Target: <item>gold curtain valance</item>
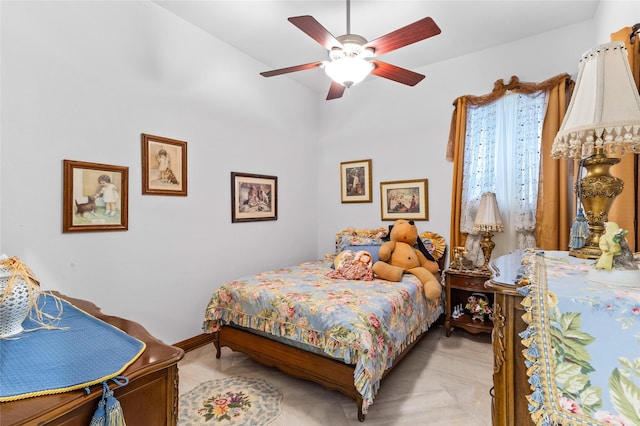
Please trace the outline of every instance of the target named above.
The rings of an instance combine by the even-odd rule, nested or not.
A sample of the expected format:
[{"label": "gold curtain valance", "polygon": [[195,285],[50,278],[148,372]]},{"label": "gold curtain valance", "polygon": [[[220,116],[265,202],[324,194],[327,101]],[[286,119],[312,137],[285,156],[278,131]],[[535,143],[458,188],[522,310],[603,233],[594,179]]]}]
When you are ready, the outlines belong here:
[{"label": "gold curtain valance", "polygon": [[[570,98],[574,83],[569,74],[563,73],[539,83],[521,82],[517,76],[512,76],[506,85],[502,79],[497,80],[491,93],[479,96],[469,95],[465,95],[457,98],[453,101],[454,109],[451,120],[450,135],[448,142],[446,154],[446,160],[451,162],[454,158],[454,152],[457,117],[457,106],[463,104],[474,106],[481,106],[493,102],[511,92],[530,94],[540,91],[547,91],[557,86],[564,79],[567,92],[567,99],[571,99]],[[461,100],[466,101],[461,104]]]}]

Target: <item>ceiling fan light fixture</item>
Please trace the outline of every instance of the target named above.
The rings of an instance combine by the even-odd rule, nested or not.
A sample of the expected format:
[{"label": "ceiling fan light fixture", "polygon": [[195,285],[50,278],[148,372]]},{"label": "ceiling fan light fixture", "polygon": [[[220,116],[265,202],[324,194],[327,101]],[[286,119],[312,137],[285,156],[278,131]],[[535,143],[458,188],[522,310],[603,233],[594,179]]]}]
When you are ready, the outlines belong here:
[{"label": "ceiling fan light fixture", "polygon": [[348,88],[360,82],[366,78],[374,68],[374,65],[370,62],[362,58],[346,56],[341,58],[325,63],[324,68],[326,74],[334,81]]}]

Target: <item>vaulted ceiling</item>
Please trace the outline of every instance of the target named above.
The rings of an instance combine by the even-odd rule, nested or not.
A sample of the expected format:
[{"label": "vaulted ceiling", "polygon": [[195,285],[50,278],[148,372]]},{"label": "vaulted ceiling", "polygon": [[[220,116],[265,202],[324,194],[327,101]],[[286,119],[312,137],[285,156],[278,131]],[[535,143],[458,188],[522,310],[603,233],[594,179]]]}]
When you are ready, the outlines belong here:
[{"label": "vaulted ceiling", "polygon": [[[563,0],[541,0],[537,1],[517,0],[485,1],[481,0],[413,1],[354,0],[350,2],[350,31],[372,40],[427,16],[432,17],[441,30],[441,34],[380,56],[381,60],[410,70],[566,26],[593,18],[599,1]],[[326,50],[319,44],[288,21],[289,16],[311,15],[336,37],[347,32],[347,2],[327,0],[315,1],[236,0],[230,1],[204,0],[157,0],[155,3],[266,65],[264,71],[328,59]],[[291,78],[319,93],[328,91],[329,80],[321,69],[312,69],[272,78]],[[213,55],[217,52],[202,52]]]}]

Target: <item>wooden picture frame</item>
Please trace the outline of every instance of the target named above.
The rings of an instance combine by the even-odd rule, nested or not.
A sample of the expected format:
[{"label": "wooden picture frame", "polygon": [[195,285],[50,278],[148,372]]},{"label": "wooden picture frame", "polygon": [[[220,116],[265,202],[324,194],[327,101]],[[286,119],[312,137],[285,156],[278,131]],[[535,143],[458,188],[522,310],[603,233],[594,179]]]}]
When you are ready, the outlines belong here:
[{"label": "wooden picture frame", "polygon": [[273,176],[235,172],[231,172],[231,197],[232,223],[242,222],[277,220],[277,203],[278,199],[277,190],[277,177]]},{"label": "wooden picture frame", "polygon": [[419,179],[417,180],[411,180],[384,182],[380,182],[381,200],[381,214],[382,220],[395,220],[399,219],[414,220],[428,220],[428,179]]},{"label": "wooden picture frame", "polygon": [[127,231],[128,227],[128,167],[110,165],[69,160],[63,160],[63,232]]},{"label": "wooden picture frame", "polygon": [[142,195],[187,196],[187,142],[143,133],[141,137],[142,141]]},{"label": "wooden picture frame", "polygon": [[346,162],[340,162],[341,203],[361,203],[372,202],[372,159]]}]

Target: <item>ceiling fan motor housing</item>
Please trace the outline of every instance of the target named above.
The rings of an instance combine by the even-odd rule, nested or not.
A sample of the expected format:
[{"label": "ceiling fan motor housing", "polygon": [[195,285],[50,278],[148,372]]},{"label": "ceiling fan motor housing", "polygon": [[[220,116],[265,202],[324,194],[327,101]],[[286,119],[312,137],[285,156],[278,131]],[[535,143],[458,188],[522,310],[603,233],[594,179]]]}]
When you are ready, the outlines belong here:
[{"label": "ceiling fan motor housing", "polygon": [[342,48],[338,47],[335,47],[329,50],[329,57],[332,61],[338,59],[345,57],[353,57],[366,58],[374,55],[374,51],[369,48],[366,49],[362,47],[368,41],[363,37],[356,34],[345,34],[337,37],[337,40],[342,44]]}]

